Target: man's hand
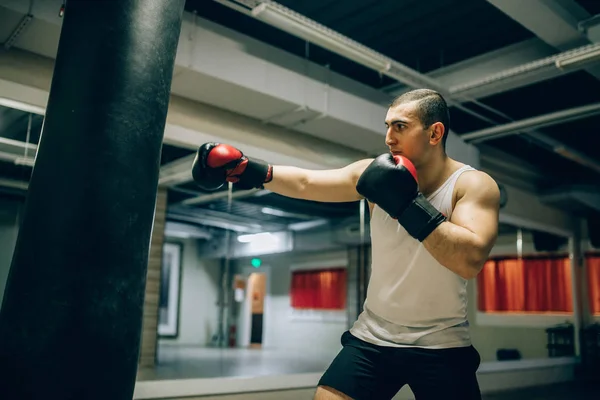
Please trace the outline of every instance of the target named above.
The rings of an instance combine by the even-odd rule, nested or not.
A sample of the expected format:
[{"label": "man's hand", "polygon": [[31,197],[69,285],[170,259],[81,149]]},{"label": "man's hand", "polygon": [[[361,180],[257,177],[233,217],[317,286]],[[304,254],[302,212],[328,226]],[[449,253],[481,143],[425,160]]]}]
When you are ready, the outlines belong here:
[{"label": "man's hand", "polygon": [[376,204],[394,218],[406,229],[408,233],[419,241],[423,241],[439,225],[446,220],[445,216],[432,206],[430,202],[418,191],[418,185],[416,169],[407,158],[386,153],[376,158],[365,170],[359,179],[356,187],[357,191],[371,202]]},{"label": "man's hand", "polygon": [[192,174],[193,178],[198,185],[205,190],[211,191],[219,189],[226,182],[231,182],[236,184],[240,189],[262,188],[264,184],[272,179],[272,166],[261,160],[248,158],[241,151],[236,148],[226,144],[214,143],[205,143],[199,148],[192,167]]}]

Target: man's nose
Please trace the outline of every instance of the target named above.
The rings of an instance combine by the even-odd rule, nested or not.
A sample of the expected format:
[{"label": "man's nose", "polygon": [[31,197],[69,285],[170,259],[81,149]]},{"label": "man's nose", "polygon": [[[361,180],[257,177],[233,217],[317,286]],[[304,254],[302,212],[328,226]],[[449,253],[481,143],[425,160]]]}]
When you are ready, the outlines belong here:
[{"label": "man's nose", "polygon": [[389,129],[386,133],[385,141],[386,145],[390,146],[396,143],[396,141],[394,137],[390,132],[390,130]]}]

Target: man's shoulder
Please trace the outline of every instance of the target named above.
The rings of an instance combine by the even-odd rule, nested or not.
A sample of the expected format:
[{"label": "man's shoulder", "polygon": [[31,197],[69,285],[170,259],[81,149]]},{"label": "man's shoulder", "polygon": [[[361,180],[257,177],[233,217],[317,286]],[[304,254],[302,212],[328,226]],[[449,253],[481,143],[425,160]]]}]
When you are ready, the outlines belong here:
[{"label": "man's shoulder", "polygon": [[490,175],[483,171],[475,169],[468,170],[461,174],[457,180],[455,188],[456,190],[457,200],[465,196],[487,197],[492,199],[499,196],[499,187],[497,183]]}]

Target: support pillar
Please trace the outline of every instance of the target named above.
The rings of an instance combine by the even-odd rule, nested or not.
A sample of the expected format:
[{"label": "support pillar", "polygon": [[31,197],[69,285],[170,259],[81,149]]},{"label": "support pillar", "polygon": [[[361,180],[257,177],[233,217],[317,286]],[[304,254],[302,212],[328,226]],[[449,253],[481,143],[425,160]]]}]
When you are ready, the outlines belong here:
[{"label": "support pillar", "polygon": [[366,244],[348,247],[347,287],[347,318],[348,328],[352,327],[358,316],[362,312],[367,290],[370,274],[370,244]]},{"label": "support pillar", "polygon": [[167,188],[160,187],[157,194],[156,205],[151,241],[146,282],[143,317],[143,326],[139,362],[139,366],[151,368],[156,365],[158,338],[159,300],[161,271],[162,267],[163,252],[163,248],[165,236],[165,226],[167,203]]},{"label": "support pillar", "polygon": [[138,363],[149,247],[155,207],[161,150],[176,52],[181,28],[184,0],[145,0],[95,1],[69,0],[65,12],[43,128],[0,314],[0,391],[3,400],[53,399],[130,400],[133,396]]}]

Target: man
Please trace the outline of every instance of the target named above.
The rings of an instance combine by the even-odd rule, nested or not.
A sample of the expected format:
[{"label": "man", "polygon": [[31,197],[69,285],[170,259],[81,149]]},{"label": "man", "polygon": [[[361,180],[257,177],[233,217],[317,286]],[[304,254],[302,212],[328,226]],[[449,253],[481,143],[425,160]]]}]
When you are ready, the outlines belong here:
[{"label": "man", "polygon": [[216,189],[227,181],[234,182],[242,188],[264,188],[288,197],[327,202],[346,202],[367,198],[371,214],[371,238],[372,252],[371,275],[363,311],[351,329],[342,335],[342,349],[320,380],[315,395],[316,400],[339,399],[391,399],[407,383],[418,399],[480,399],[476,372],[481,358],[470,342],[467,314],[467,282],[479,273],[497,237],[499,194],[498,185],[486,174],[446,156],[445,145],[450,125],[447,104],[441,95],[432,90],[420,89],[403,94],[390,105],[385,122],[387,129],[385,141],[390,151],[374,159],[361,160],[340,169],[316,171],[287,166],[273,166],[263,161],[249,158],[231,146],[211,143],[201,146],[193,166],[193,177],[204,189]]}]

